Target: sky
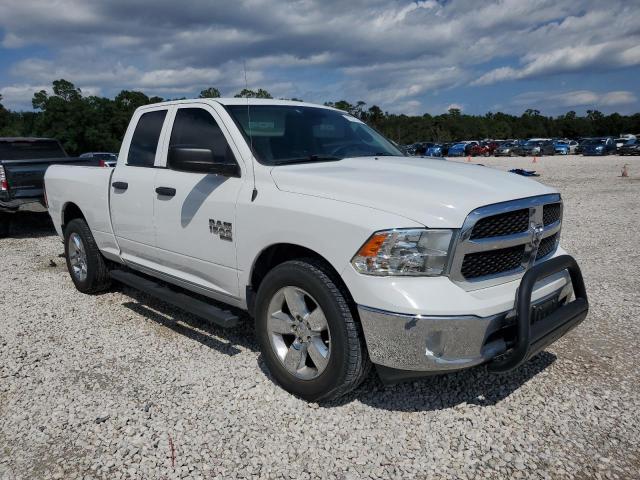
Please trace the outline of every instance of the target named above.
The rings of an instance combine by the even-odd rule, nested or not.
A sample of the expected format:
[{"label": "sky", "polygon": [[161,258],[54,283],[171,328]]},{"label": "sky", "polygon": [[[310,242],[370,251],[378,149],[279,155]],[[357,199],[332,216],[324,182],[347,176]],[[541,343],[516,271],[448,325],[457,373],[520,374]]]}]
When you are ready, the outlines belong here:
[{"label": "sky", "polygon": [[224,0],[1,0],[0,5],[0,93],[6,108],[28,110],[35,90],[50,90],[52,80],[64,78],[81,88],[84,95],[114,96],[123,89],[138,90],[165,98],[195,97],[204,87],[215,86],[227,97],[246,87],[267,89],[277,98],[298,98],[317,103],[344,99],[353,102],[360,100],[389,112],[412,114],[440,114],[454,107],[471,114],[501,111],[518,115],[530,107],[548,115],[558,115],[572,109],[581,114],[590,109],[626,114],[640,112],[640,0],[430,0],[417,2],[382,0]]}]

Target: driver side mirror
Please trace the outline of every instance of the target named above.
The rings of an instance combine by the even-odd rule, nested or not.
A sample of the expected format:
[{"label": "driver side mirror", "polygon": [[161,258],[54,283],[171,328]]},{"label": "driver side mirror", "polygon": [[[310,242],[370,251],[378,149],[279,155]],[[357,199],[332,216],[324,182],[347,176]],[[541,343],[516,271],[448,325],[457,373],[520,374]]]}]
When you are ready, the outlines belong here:
[{"label": "driver side mirror", "polygon": [[168,154],[168,166],[174,170],[197,173],[217,174],[229,177],[240,177],[240,167],[235,163],[225,163],[215,162],[214,152],[210,149],[206,148],[178,147],[170,147]]}]

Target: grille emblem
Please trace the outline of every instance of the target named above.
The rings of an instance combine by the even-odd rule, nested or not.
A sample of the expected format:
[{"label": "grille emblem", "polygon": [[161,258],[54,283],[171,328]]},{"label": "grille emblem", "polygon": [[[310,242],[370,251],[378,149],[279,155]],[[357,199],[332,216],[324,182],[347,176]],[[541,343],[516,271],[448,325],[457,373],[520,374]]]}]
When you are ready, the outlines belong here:
[{"label": "grille emblem", "polygon": [[541,225],[532,223],[529,229],[531,236],[530,242],[532,246],[536,250],[537,250],[541,242],[544,231],[544,227]]},{"label": "grille emblem", "polygon": [[531,268],[535,262],[537,254],[544,232],[544,226],[536,223],[533,220],[530,224],[529,231],[530,236],[529,245],[530,251],[529,258],[527,259],[525,268],[527,270]]}]

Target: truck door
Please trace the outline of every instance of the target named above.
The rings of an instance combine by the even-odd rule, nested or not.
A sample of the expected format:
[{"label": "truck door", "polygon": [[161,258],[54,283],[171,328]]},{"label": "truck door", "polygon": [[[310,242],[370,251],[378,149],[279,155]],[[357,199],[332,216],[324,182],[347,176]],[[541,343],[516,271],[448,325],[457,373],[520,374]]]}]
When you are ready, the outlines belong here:
[{"label": "truck door", "polygon": [[223,300],[229,297],[238,298],[238,281],[234,229],[237,198],[244,180],[244,176],[229,176],[191,171],[183,166],[177,167],[177,160],[172,163],[178,150],[193,149],[210,153],[207,162],[241,165],[238,151],[223,123],[213,107],[205,104],[187,104],[176,107],[167,149],[166,168],[158,169],[155,179],[155,214],[157,246],[163,252],[163,272],[180,280],[187,288],[192,287],[206,295]]},{"label": "truck door", "polygon": [[157,260],[155,248],[154,207],[155,194],[154,189],[157,170],[154,166],[161,150],[157,147],[162,141],[162,134],[168,110],[164,108],[144,110],[138,118],[133,133],[127,132],[119,160],[112,176],[110,188],[110,200],[113,230],[121,250],[121,255],[124,260],[142,266],[153,267]]}]

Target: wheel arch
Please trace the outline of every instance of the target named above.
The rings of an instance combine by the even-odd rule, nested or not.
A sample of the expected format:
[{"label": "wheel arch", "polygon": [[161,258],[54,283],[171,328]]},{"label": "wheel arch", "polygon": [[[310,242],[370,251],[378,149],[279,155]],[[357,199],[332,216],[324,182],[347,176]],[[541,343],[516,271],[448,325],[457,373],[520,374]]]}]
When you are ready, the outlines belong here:
[{"label": "wheel arch", "polygon": [[67,202],[63,207],[61,211],[61,225],[63,233],[67,224],[71,221],[78,218],[82,219],[86,221],[86,217],[78,205],[73,202]]},{"label": "wheel arch", "polygon": [[335,266],[326,258],[315,250],[298,244],[282,242],[283,243],[276,243],[264,248],[256,257],[251,268],[249,278],[249,283],[246,287],[247,293],[247,305],[250,315],[254,317],[255,296],[262,281],[270,270],[285,262],[296,259],[310,258],[320,262],[326,265],[334,281],[339,283],[348,296],[348,300],[352,306],[354,304],[353,299],[349,290]]}]

